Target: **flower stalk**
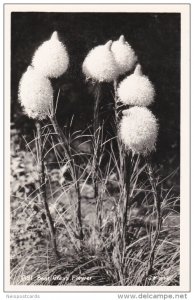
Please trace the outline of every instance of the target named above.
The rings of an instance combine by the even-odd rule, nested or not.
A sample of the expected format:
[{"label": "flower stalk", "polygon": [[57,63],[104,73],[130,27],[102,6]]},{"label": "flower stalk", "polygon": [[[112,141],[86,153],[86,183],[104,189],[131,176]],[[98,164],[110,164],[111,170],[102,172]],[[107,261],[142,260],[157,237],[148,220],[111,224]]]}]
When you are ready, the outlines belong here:
[{"label": "flower stalk", "polygon": [[120,220],[118,226],[121,228],[119,228],[121,240],[120,242],[121,244],[121,251],[122,253],[121,260],[122,266],[124,263],[125,250],[126,230],[127,222],[127,218],[130,202],[130,183],[131,179],[132,167],[131,163],[132,155],[131,151],[125,151],[125,147],[120,137],[118,125],[120,122],[120,116],[119,118],[120,110],[121,109],[118,105],[117,86],[118,85],[116,79],[114,82],[114,90],[115,100],[114,98],[115,107],[114,111],[115,111],[116,130],[116,134],[117,138],[119,154],[120,164],[120,169],[122,184],[122,197],[120,203]]},{"label": "flower stalk", "polygon": [[49,208],[47,200],[46,187],[45,169],[43,155],[43,148],[41,130],[41,125],[39,121],[36,122],[37,138],[37,152],[38,164],[39,184],[39,189],[41,197],[45,210],[45,212],[46,218],[50,233],[51,241],[53,249],[54,252],[57,258],[60,258],[59,251],[58,253],[57,247],[55,231],[55,229],[51,214]]},{"label": "flower stalk", "polygon": [[77,235],[79,239],[83,239],[82,219],[81,216],[81,196],[79,178],[79,174],[77,166],[76,166],[74,157],[73,157],[71,152],[71,148],[67,139],[65,135],[58,124],[55,114],[51,114],[50,119],[54,129],[57,134],[60,141],[62,147],[64,151],[66,158],[69,162],[72,178],[75,184],[75,188],[77,196],[76,216],[76,220],[78,235]]},{"label": "flower stalk", "polygon": [[155,232],[154,237],[152,243],[148,261],[147,273],[147,277],[148,276],[152,273],[154,260],[155,256],[155,251],[159,237],[159,236],[161,229],[162,222],[161,211],[161,199],[157,189],[156,179],[154,173],[150,157],[147,157],[146,160],[148,173],[150,184],[151,184],[154,201],[154,205],[156,210],[156,220],[157,220]]},{"label": "flower stalk", "polygon": [[101,231],[102,221],[102,201],[101,196],[99,192],[98,178],[99,176],[99,163],[101,151],[100,147],[101,133],[102,135],[100,122],[99,118],[100,98],[101,92],[101,88],[100,83],[97,82],[96,84],[95,97],[95,101],[93,119],[93,135],[94,139],[93,142],[94,146],[93,161],[93,175],[92,173],[93,178],[94,192],[94,197],[96,200],[96,212],[99,229],[99,231]]}]

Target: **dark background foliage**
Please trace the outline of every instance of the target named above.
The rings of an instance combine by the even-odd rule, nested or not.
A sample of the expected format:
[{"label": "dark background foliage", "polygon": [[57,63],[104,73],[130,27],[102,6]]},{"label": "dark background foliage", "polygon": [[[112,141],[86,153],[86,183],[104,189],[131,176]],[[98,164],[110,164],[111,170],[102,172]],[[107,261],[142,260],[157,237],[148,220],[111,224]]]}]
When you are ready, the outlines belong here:
[{"label": "dark background foliage", "polygon": [[[70,58],[70,66],[67,73],[58,80],[52,83],[61,90],[58,114],[59,121],[62,125],[74,114],[78,129],[82,124],[83,128],[92,117],[92,113],[94,97],[93,97],[90,84],[86,84],[81,69],[82,63],[89,50],[97,45],[102,44],[111,39],[116,40],[122,33],[134,49],[142,66],[144,72],[154,84],[157,95],[156,100],[151,109],[159,120],[160,126],[159,138],[157,146],[157,151],[154,155],[155,162],[161,169],[164,175],[168,174],[179,165],[180,127],[180,15],[169,13],[43,13],[26,12],[24,13],[17,12],[12,14],[11,35],[11,106],[12,125],[20,130],[21,134],[30,133],[33,126],[33,121],[31,121],[23,114],[17,99],[18,84],[22,74],[30,63],[35,50],[42,42],[50,38],[53,31],[57,30],[61,41],[67,46]],[[109,85],[104,85],[103,90],[107,104],[111,96]],[[173,184],[179,186],[179,175],[177,175]]]}]

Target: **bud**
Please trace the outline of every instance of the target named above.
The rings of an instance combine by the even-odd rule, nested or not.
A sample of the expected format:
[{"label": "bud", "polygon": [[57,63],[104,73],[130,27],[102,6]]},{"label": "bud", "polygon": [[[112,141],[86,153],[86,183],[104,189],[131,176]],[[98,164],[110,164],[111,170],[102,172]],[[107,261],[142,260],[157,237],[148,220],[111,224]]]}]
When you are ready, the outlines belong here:
[{"label": "bud", "polygon": [[122,34],[119,39],[119,40],[113,42],[111,49],[114,55],[114,57],[119,68],[119,74],[122,75],[129,71],[131,71],[134,67],[137,61],[137,56],[136,56],[134,51],[130,45],[126,42],[124,37]]},{"label": "bud", "polygon": [[85,59],[83,63],[82,70],[88,80],[90,78],[92,79],[101,82],[110,82],[114,80],[118,77],[119,71],[113,55],[111,49],[112,41],[108,41],[105,45],[101,45],[94,48],[89,52]]},{"label": "bud", "polygon": [[138,107],[136,106],[124,111],[125,113],[121,121],[120,126],[120,136],[127,150],[131,150],[135,154],[140,154],[145,156],[149,154],[150,152],[155,151],[155,146],[157,138],[158,132],[158,126],[157,121],[155,117],[150,110],[144,107]]},{"label": "bud", "polygon": [[46,77],[53,78],[57,78],[67,71],[65,70],[67,70],[69,63],[69,57],[65,46],[59,41],[57,32],[55,31],[52,35],[50,39],[51,40],[46,41],[41,45],[39,47],[36,51],[32,60],[32,65],[41,73]]},{"label": "bud", "polygon": [[155,95],[155,90],[153,85],[150,81],[147,76],[143,75],[142,74],[140,65],[137,65],[137,66],[133,74],[125,78],[120,84],[118,88],[118,96],[120,100],[123,104],[135,106],[148,106],[153,103]]},{"label": "bud", "polygon": [[30,118],[41,120],[46,118],[49,114],[53,100],[53,89],[49,80],[43,76],[32,67],[30,66],[27,70],[23,75],[20,81],[19,86],[18,98],[26,113]]}]

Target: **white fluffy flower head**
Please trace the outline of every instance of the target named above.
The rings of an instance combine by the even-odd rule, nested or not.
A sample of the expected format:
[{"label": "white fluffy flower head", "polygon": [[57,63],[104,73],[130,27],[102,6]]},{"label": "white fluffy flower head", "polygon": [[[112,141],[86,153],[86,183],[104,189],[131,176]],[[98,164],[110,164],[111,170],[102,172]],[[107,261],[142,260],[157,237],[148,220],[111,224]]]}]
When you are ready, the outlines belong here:
[{"label": "white fluffy flower head", "polygon": [[34,119],[41,120],[46,118],[49,114],[53,101],[53,89],[49,80],[49,79],[43,76],[32,67],[30,66],[27,70],[23,75],[20,81],[19,86],[18,98],[26,113],[29,117]]},{"label": "white fluffy flower head", "polygon": [[133,105],[140,106],[148,106],[153,103],[155,95],[155,90],[153,85],[150,81],[147,76],[141,74],[141,66],[139,65],[138,64],[133,74],[125,78],[120,84],[118,88],[118,96],[121,102],[125,104],[135,106]]},{"label": "white fluffy flower head", "polygon": [[39,47],[36,51],[32,60],[32,65],[40,72],[46,77],[52,78],[56,78],[60,76],[64,73],[65,73],[68,67],[69,63],[69,57],[65,46],[59,41],[57,32],[54,32],[52,35],[50,40],[46,41],[41,45]]},{"label": "white fluffy flower head", "polygon": [[124,37],[122,34],[119,39],[119,40],[113,42],[111,49],[113,53],[117,64],[119,68],[119,72],[121,76],[122,75],[129,71],[131,71],[135,65],[137,61],[137,56],[136,56],[134,51],[130,45],[126,42]]},{"label": "white fluffy flower head", "polygon": [[127,149],[131,149],[134,154],[140,154],[145,156],[154,151],[158,133],[158,126],[157,121],[155,117],[150,110],[144,107],[133,107],[124,111],[124,115],[121,121],[120,126],[120,136],[123,142]]},{"label": "white fluffy flower head", "polygon": [[105,45],[101,45],[96,47],[89,52],[85,59],[83,63],[82,70],[86,77],[101,82],[110,82],[114,80],[118,77],[119,73],[119,70],[111,50],[112,41],[108,41]]}]

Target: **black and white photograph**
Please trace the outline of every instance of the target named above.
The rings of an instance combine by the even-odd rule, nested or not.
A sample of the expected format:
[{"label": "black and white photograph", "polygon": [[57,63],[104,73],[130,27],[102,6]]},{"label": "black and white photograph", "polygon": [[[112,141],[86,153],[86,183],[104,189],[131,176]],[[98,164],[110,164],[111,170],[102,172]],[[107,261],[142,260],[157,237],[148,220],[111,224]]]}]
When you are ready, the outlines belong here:
[{"label": "black and white photograph", "polygon": [[134,7],[118,5],[111,10],[105,6],[63,5],[35,5],[31,7],[27,5],[6,5],[9,17],[4,25],[9,32],[9,49],[5,50],[7,73],[5,117],[8,130],[6,136],[8,150],[6,169],[6,183],[9,187],[6,194],[6,275],[12,290],[23,288],[31,290],[40,287],[44,290],[83,290],[89,288],[94,291],[126,288],[136,290],[156,289],[178,291],[183,287],[189,290],[189,214],[189,162],[189,93],[188,89],[189,75],[187,66],[189,57],[188,43],[189,35],[187,28],[189,17],[189,5],[152,5],[150,10],[145,4]]}]

